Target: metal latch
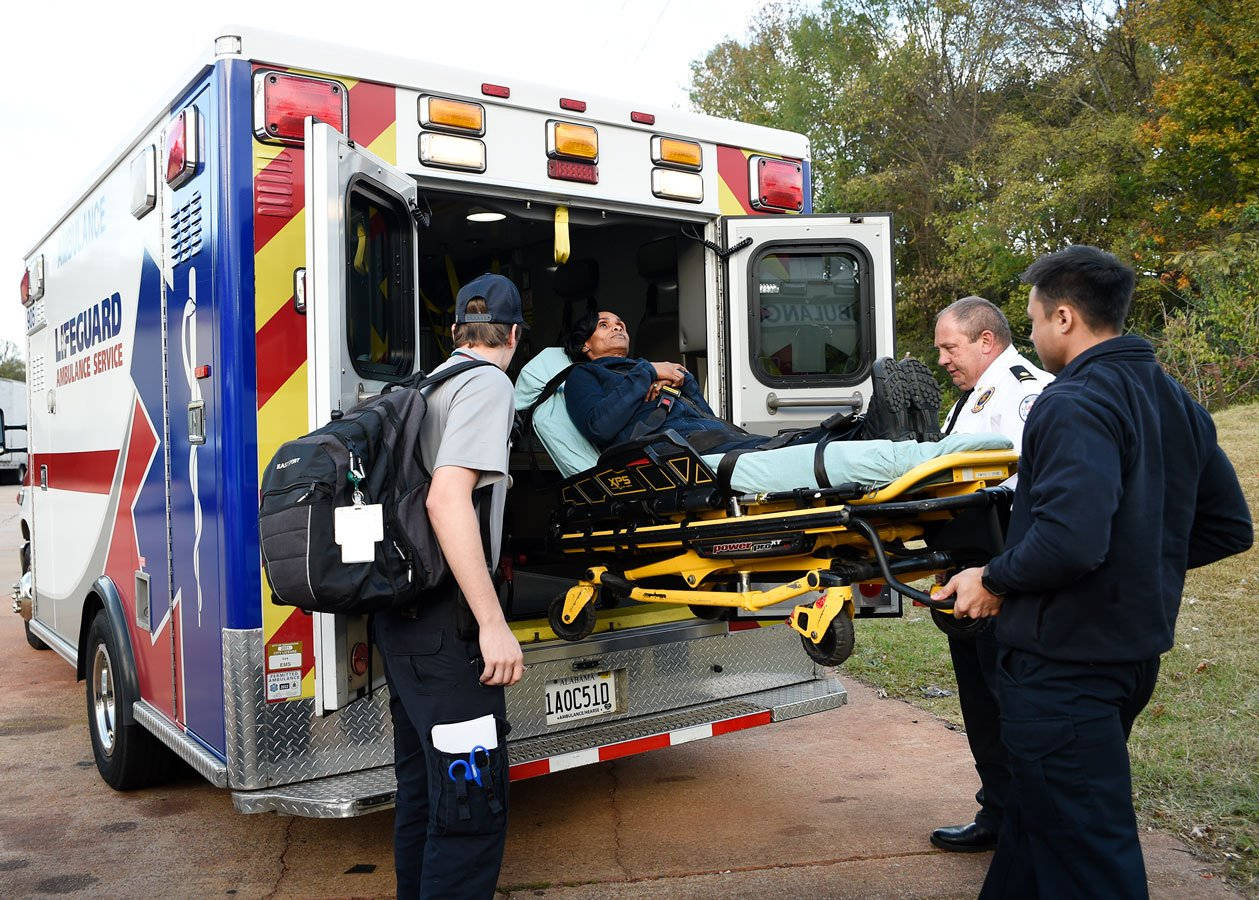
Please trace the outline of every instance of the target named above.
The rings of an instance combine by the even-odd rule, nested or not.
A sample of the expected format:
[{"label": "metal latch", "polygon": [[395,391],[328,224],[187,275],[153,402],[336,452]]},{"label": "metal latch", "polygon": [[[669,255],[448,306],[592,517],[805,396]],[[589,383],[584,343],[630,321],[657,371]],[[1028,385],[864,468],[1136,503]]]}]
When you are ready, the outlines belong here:
[{"label": "metal latch", "polygon": [[189,442],[193,444],[202,445],[206,443],[205,421],[205,405],[203,400],[197,400],[188,403],[188,426]]}]

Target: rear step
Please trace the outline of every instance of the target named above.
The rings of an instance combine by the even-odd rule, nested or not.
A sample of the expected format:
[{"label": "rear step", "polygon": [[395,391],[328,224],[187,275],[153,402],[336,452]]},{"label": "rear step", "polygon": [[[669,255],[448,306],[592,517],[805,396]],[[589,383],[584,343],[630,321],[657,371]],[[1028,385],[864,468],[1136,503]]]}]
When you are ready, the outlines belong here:
[{"label": "rear step", "polygon": [[[839,679],[833,676],[755,693],[737,699],[698,705],[684,710],[569,731],[557,736],[541,736],[509,743],[510,774],[513,782],[591,763],[610,760],[835,708],[847,703],[847,693]],[[393,807],[396,784],[391,765],[260,790],[233,791],[233,804],[242,813],[274,812],[282,814],[321,818],[348,818]]]}]

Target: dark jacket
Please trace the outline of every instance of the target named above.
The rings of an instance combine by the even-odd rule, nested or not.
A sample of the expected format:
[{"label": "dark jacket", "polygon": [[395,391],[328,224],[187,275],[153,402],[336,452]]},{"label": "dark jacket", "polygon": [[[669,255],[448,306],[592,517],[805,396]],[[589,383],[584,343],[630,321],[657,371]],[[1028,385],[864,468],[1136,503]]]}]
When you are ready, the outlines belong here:
[{"label": "dark jacket", "polygon": [[[647,391],[656,378],[654,368],[648,360],[616,357],[605,357],[574,366],[565,380],[565,399],[567,411],[580,432],[601,451],[613,445],[630,440],[635,428],[656,410],[658,401],[646,402]],[[700,452],[724,452],[737,446],[754,446],[769,439],[739,431],[718,419],[704,399],[694,378],[688,372],[682,386],[682,396],[674,402],[665,419],[653,432],[673,429],[685,437],[700,432],[721,431],[720,442],[706,441]]]},{"label": "dark jacket", "polygon": [[1132,335],[1107,340],[1076,357],[1040,395],[1026,425],[1006,551],[990,562],[989,577],[1007,596],[995,625],[998,642],[1054,659],[1093,662],[1135,661],[1153,658],[1171,648],[1186,570],[1247,550],[1254,538],[1250,516],[1233,467],[1218,446],[1212,417],[1161,369],[1148,342]]}]

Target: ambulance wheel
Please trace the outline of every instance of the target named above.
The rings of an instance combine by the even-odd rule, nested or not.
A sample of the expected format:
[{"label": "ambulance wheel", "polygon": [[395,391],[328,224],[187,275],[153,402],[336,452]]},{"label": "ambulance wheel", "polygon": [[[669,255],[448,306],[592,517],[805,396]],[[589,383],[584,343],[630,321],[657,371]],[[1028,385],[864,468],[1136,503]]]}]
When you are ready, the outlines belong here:
[{"label": "ambulance wheel", "polygon": [[937,628],[950,637],[964,639],[972,639],[991,626],[991,618],[974,619],[970,618],[962,619],[957,618],[950,612],[946,612],[932,608],[931,617]]},{"label": "ambulance wheel", "polygon": [[41,651],[49,649],[47,644],[38,637],[32,633],[29,621],[24,621],[25,634],[28,645],[34,650]]},{"label": "ambulance wheel", "polygon": [[855,646],[855,628],[852,618],[845,612],[840,612],[831,622],[821,640],[816,644],[806,636],[802,635],[801,640],[806,654],[816,663],[823,666],[838,666],[850,658]]},{"label": "ambulance wheel", "polygon": [[90,626],[86,646],[86,698],[89,729],[95,762],[104,781],[117,790],[129,790],[154,784],[169,777],[173,769],[174,755],[137,721],[123,724],[123,710],[139,698],[132,697],[116,666],[122,658],[108,615],[100,610]]},{"label": "ambulance wheel", "polygon": [[564,623],[562,616],[566,595],[562,594],[551,601],[548,610],[548,618],[550,626],[557,636],[567,641],[580,641],[592,633],[596,624],[596,613],[594,601],[588,602],[572,623]]}]

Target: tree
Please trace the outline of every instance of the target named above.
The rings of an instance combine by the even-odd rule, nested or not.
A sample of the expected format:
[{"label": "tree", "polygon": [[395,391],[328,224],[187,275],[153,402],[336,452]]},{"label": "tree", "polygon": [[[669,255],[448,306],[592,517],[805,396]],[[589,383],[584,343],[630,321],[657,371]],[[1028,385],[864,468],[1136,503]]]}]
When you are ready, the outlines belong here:
[{"label": "tree", "polygon": [[19,381],[26,381],[26,365],[16,344],[11,341],[5,340],[0,343],[0,377]]}]

